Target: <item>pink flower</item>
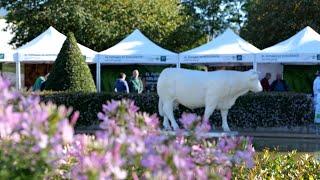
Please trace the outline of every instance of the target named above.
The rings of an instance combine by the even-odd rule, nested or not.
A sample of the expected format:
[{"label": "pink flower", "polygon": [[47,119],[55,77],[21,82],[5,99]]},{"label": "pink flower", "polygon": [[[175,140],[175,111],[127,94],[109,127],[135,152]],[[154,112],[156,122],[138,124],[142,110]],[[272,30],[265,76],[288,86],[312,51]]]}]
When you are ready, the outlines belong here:
[{"label": "pink flower", "polygon": [[183,113],[180,119],[179,119],[185,129],[189,129],[193,126],[195,122],[199,120],[198,116],[196,114],[188,113]]},{"label": "pink flower", "polygon": [[120,104],[120,103],[121,102],[117,101],[112,100],[111,103],[109,100],[106,105],[103,105],[103,111],[107,113],[114,112],[116,111]]},{"label": "pink flower", "polygon": [[69,124],[68,120],[64,119],[65,120],[60,121],[58,127],[59,131],[61,132],[61,136],[64,143],[67,144],[72,142],[73,138],[74,131],[73,127]]}]

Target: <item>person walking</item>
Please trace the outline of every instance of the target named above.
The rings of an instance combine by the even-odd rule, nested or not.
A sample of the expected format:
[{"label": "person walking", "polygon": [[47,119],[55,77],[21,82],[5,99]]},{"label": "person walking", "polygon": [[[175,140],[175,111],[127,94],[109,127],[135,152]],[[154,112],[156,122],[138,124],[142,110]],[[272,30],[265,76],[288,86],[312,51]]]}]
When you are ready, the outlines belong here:
[{"label": "person walking", "polygon": [[135,93],[140,93],[138,94],[142,93],[143,89],[143,83],[139,76],[139,72],[138,70],[134,70],[132,73],[132,76],[129,82],[130,92]]},{"label": "person walking", "polygon": [[126,75],[125,73],[121,73],[120,72],[119,77],[116,81],[115,86],[115,91],[119,93],[129,93],[129,87],[127,81],[124,79],[126,79]]}]

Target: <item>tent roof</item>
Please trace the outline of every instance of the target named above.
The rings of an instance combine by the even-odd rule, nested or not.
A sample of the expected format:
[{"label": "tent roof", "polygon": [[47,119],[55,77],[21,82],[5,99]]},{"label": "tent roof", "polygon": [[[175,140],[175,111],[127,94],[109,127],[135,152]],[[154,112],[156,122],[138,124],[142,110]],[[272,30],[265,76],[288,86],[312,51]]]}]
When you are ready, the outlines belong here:
[{"label": "tent roof", "polygon": [[310,27],[308,26],[307,26],[296,34],[290,38],[266,49],[262,50],[262,53],[320,53],[320,35]]},{"label": "tent roof", "polygon": [[[55,60],[54,56],[57,56],[61,49],[63,44],[66,39],[66,36],[59,32],[54,28],[53,27],[49,27],[49,28],[37,37],[26,44],[17,49],[16,52],[21,55],[29,55],[31,56],[36,55],[41,57],[43,54],[43,56],[47,56],[51,55],[52,57],[49,59],[45,58],[43,59],[39,58],[39,61],[53,61]],[[80,44],[78,44],[79,47],[82,54],[89,58],[93,59],[96,52]],[[21,61],[25,60],[22,57]]]},{"label": "tent roof", "polygon": [[[0,51],[1,55],[3,53],[5,54],[4,57],[5,58],[4,61],[13,61],[12,55],[14,48],[13,46],[9,44],[9,43],[14,36],[14,33],[12,33],[9,31],[5,31],[4,28],[6,28],[8,24],[7,24],[5,19],[0,19]],[[0,61],[2,60],[1,58]]]},{"label": "tent roof", "polygon": [[260,52],[260,50],[254,46],[244,40],[230,29],[229,28],[220,35],[211,41],[205,44],[198,47],[184,52],[180,54],[183,55],[208,55],[217,54],[221,55],[226,54],[245,54],[256,53]]},{"label": "tent roof", "polygon": [[100,52],[100,54],[105,55],[110,55],[115,56],[119,55],[119,56],[140,55],[168,55],[166,56],[174,55],[176,56],[177,54],[168,50],[165,49],[157,45],[145,36],[137,29],[136,29],[129,35],[124,39],[117,44],[110,48],[104,51]]}]

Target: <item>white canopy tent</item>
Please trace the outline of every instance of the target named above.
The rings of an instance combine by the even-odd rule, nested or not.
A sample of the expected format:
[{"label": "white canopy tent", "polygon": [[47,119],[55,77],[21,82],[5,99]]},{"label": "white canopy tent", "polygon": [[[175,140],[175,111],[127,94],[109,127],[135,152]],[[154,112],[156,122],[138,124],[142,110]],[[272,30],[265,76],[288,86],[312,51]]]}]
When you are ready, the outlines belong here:
[{"label": "white canopy tent", "polygon": [[207,63],[254,63],[255,59],[255,53],[261,52],[260,50],[244,40],[230,29],[227,29],[226,31],[208,43],[198,47],[191,50],[186,51],[180,54],[180,62],[184,64]]},{"label": "white canopy tent", "polygon": [[[56,60],[57,56],[61,49],[63,44],[66,39],[66,36],[59,32],[53,27],[49,27],[49,28],[37,37],[31,41],[17,49],[14,54],[14,58],[17,63],[17,73],[16,71],[17,77],[17,83],[18,81],[17,88],[19,89],[21,88],[20,67],[20,62],[31,63],[45,63],[47,62],[52,63]],[[87,63],[94,63],[94,57],[98,53],[78,43],[79,48],[85,59]]]},{"label": "white canopy tent", "polygon": [[290,38],[275,45],[271,47],[265,49],[261,51],[257,57],[258,62],[260,63],[264,62],[269,63],[279,63],[302,64],[309,64],[320,63],[320,35],[309,26],[300,31],[296,34]]},{"label": "white canopy tent", "polygon": [[97,71],[97,83],[98,91],[102,90],[101,89],[101,64],[150,64],[154,65],[169,64],[174,64],[179,66],[178,58],[178,54],[165,49],[157,45],[145,36],[137,29],[134,31],[124,39],[117,44],[107,50],[103,51],[98,54]]},{"label": "white canopy tent", "polygon": [[283,64],[298,65],[311,65],[320,63],[320,35],[310,27],[306,27],[290,38],[275,45],[270,47],[263,50],[257,55],[258,71],[264,72],[260,74],[260,78],[262,78],[266,72],[270,72],[274,75],[272,76],[272,80],[275,78],[275,74],[283,74]]},{"label": "white canopy tent", "polygon": [[12,45],[9,44],[14,35],[14,34],[8,31],[4,31],[4,28],[6,28],[8,24],[7,24],[5,19],[0,19],[0,62],[14,62],[13,57],[13,53],[14,49]]}]

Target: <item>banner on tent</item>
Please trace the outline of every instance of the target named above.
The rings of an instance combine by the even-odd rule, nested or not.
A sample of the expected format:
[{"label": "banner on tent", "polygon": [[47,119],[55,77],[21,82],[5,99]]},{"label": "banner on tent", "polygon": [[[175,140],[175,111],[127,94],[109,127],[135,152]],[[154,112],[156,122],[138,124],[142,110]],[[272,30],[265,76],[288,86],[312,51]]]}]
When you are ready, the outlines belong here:
[{"label": "banner on tent", "polygon": [[182,63],[208,63],[225,62],[253,62],[254,58],[254,55],[185,55],[184,57],[183,55]]},{"label": "banner on tent", "polygon": [[148,56],[140,55],[99,55],[99,61],[102,63],[114,63],[116,64],[121,63],[140,64],[145,64],[143,63],[150,64],[176,64],[177,62],[177,56],[166,56],[150,55]]},{"label": "banner on tent", "polygon": [[258,55],[258,59],[256,59],[260,62],[280,62],[278,63],[285,62],[312,62],[319,61],[320,64],[320,54],[309,54],[303,53],[305,54],[292,53],[289,54],[262,54]]},{"label": "banner on tent", "polygon": [[[19,54],[14,56],[16,57],[16,58],[21,61],[36,61],[47,62],[45,61],[50,62],[54,62],[56,59],[58,55],[59,54]],[[81,57],[86,61],[88,62],[92,60],[93,59],[84,55]]]}]

